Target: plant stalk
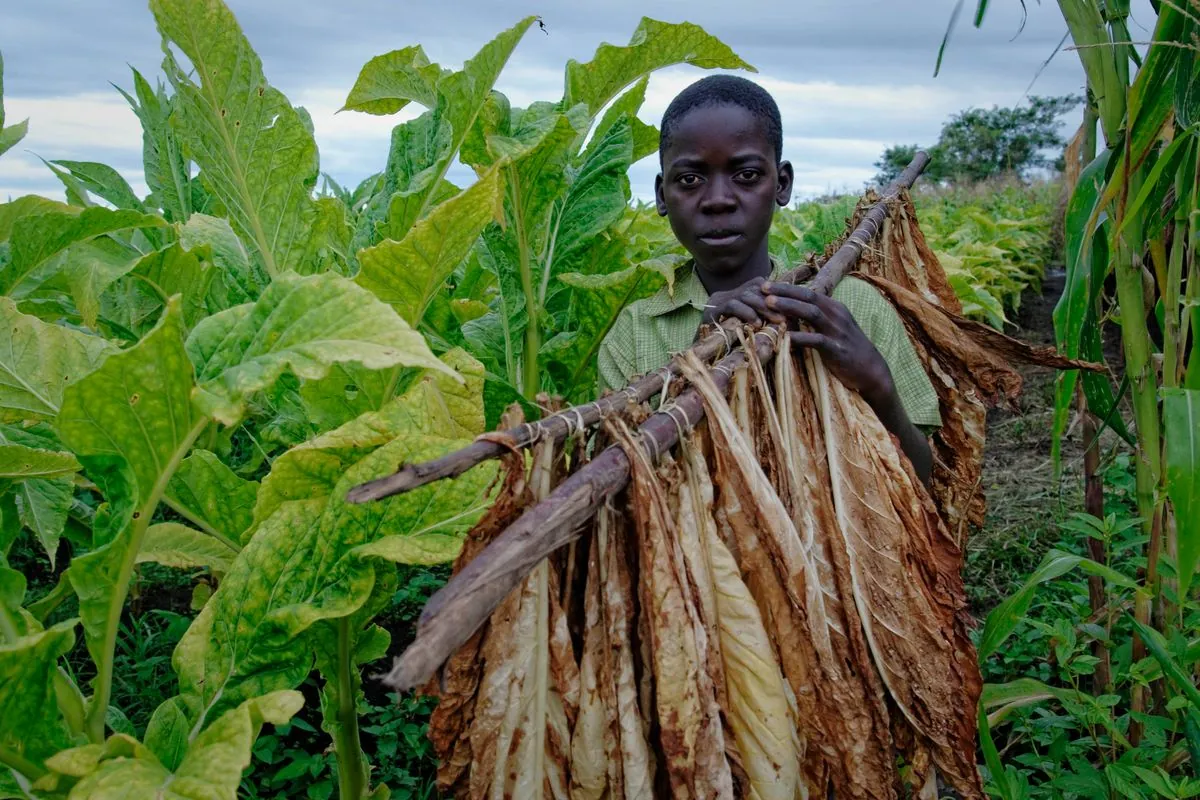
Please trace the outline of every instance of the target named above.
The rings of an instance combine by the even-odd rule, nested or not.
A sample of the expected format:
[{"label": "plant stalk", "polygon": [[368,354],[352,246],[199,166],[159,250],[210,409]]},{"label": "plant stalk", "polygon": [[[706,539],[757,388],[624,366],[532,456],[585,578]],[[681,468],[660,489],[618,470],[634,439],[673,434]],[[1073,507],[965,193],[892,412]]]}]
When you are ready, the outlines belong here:
[{"label": "plant stalk", "polygon": [[121,611],[127,597],[141,542],[169,481],[196,439],[210,422],[205,416],[187,433],[158,478],[146,503],[139,508],[139,514],[133,522],[131,535],[118,576],[109,598],[108,622],[101,650],[102,657],[97,666],[97,673],[87,719],[88,740],[94,744],[102,744],[105,737],[105,724],[112,686],[115,648]]},{"label": "plant stalk", "polygon": [[338,767],[339,797],[343,800],[357,800],[365,795],[367,782],[358,724],[355,683],[357,675],[353,675],[353,657],[351,637],[351,622],[347,616],[337,620],[338,638],[338,689],[337,732],[335,738],[335,751]]}]

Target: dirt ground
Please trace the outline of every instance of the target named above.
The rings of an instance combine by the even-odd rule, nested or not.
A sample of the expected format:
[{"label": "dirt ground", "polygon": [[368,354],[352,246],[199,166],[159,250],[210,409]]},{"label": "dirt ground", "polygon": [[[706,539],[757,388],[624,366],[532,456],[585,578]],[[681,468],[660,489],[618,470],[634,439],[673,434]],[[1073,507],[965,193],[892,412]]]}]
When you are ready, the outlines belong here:
[{"label": "dirt ground", "polygon": [[[996,603],[1011,593],[1061,536],[1056,524],[1072,511],[1082,509],[1082,441],[1075,414],[1062,445],[1062,479],[1055,479],[1051,456],[1051,431],[1054,403],[1055,371],[1046,367],[1019,366],[1025,382],[1015,410],[1000,408],[989,411],[983,477],[988,510],[984,527],[973,532],[968,542],[965,580],[973,611],[981,619]],[[1039,291],[1026,291],[1017,310],[1008,315],[1014,324],[1005,332],[1033,344],[1054,344],[1052,313],[1063,288],[1064,276],[1061,269],[1051,269]]]}]

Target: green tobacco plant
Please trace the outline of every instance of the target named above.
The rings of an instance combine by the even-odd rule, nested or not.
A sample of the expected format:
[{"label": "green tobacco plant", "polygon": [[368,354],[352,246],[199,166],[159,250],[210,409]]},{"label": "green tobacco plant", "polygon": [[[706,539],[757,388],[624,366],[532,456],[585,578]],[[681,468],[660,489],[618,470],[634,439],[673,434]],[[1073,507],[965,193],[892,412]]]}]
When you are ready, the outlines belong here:
[{"label": "green tobacco plant", "polygon": [[28,125],[28,119],[6,127],[3,103],[3,58],[0,54],[0,156],[21,141],[27,133]]},{"label": "green tobacco plant", "polygon": [[[695,26],[643,20],[628,46],[602,45],[590,62],[567,64],[563,99],[516,109],[492,87],[501,67],[534,18],[528,18],[493,41],[456,73],[432,63],[418,45],[373,58],[364,68],[344,107],[374,114],[391,114],[413,101],[429,110],[397,128],[382,185],[360,216],[355,240],[368,248],[359,252],[359,280],[392,300],[412,322],[449,345],[463,345],[489,369],[489,418],[507,401],[520,397],[529,402],[542,390],[579,400],[594,392],[594,355],[623,304],[660,287],[678,261],[645,251],[622,221],[630,196],[626,172],[633,162],[657,150],[657,131],[637,119],[651,71],[682,62],[709,68],[748,68],[728,47]],[[478,172],[481,180],[459,197],[494,179],[499,191],[469,202],[481,212],[470,220],[481,223],[482,237],[476,245],[474,224],[465,235],[452,235],[442,223],[422,218],[432,204],[459,192],[444,179],[455,156]],[[393,264],[418,250],[432,254],[429,266],[415,279],[435,288],[451,278],[452,291],[441,297],[399,282]],[[441,247],[409,245],[407,239],[430,236],[447,243]]]}]

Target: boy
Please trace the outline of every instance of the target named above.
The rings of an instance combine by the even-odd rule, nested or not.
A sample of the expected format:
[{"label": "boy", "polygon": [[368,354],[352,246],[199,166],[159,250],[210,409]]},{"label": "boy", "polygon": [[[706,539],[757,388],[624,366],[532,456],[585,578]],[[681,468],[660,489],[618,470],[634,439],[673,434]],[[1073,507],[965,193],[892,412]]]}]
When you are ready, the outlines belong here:
[{"label": "boy", "polygon": [[693,258],[676,278],[673,296],[665,290],[626,307],[600,346],[598,364],[600,390],[625,386],[634,376],[655,370],[693,343],[699,325],[732,316],[747,323],[788,321],[791,335],[794,346],[815,347],[832,374],[862,395],[891,434],[896,435],[922,481],[928,481],[933,459],[925,435],[917,426],[939,426],[938,400],[894,309],[872,286],[852,277],[845,278],[828,298],[803,287],[770,280],[787,266],[773,263],[768,252],[768,237],[775,206],[786,206],[792,193],[793,167],[781,158],[782,134],[779,110],[771,95],[752,81],[719,74],[693,83],[673,100],[663,116],[660,135],[660,169],[655,186],[657,213],[668,218],[675,236]]}]

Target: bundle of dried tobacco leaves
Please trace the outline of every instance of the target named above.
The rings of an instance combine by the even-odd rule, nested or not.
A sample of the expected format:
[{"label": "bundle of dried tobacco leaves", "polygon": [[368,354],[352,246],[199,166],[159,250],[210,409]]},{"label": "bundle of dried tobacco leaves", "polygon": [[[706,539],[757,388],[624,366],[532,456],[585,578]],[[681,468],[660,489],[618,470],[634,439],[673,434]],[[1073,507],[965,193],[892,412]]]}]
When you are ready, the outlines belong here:
[{"label": "bundle of dried tobacco leaves", "polygon": [[[879,246],[866,252],[859,272],[895,305],[939,395],[943,426],[933,436],[935,466],[929,489],[917,479],[905,455],[862,398],[833,378],[813,351],[792,352],[787,336],[774,336],[775,352],[745,345],[728,385],[690,353],[682,362],[683,377],[702,402],[706,421],[695,427],[679,420],[679,446],[663,454],[637,431],[650,410],[632,405],[608,417],[587,448],[577,439],[566,449],[548,437],[529,457],[506,455],[506,478],[493,507],[467,540],[455,573],[486,549],[488,543],[603,448],[613,443],[629,461],[629,485],[604,501],[579,538],[540,562],[448,662],[429,688],[441,697],[429,731],[440,760],[439,787],[460,798],[772,798],[936,798],[938,776],[967,800],[984,797],[975,761],[975,718],[981,684],[961,579],[963,530],[983,513],[979,486],[985,405],[1014,399],[1021,383],[1009,360],[1078,368],[1047,349],[1033,348],[958,316],[959,308],[904,196],[889,209]],[[508,572],[528,571],[511,545],[499,556]],[[435,598],[417,633],[442,611]]]}]

